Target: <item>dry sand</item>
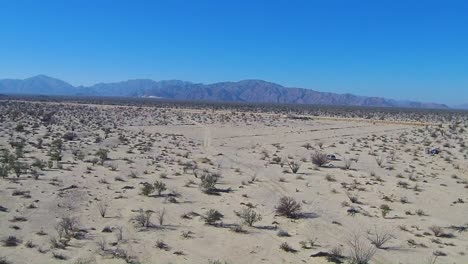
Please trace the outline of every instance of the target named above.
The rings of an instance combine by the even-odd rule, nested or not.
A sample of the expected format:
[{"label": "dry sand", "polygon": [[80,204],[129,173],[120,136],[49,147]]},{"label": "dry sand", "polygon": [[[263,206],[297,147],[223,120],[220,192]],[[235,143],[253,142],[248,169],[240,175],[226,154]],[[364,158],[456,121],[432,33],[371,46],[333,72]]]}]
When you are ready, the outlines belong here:
[{"label": "dry sand", "polygon": [[[11,169],[8,178],[0,180],[0,205],[6,208],[8,212],[0,212],[0,239],[16,236],[21,242],[16,246],[0,245],[0,256],[13,263],[127,263],[120,257],[125,252],[128,262],[136,260],[142,263],[250,263],[329,263],[326,257],[310,257],[316,253],[341,249],[342,261],[347,263],[351,254],[350,239],[357,234],[365,248],[375,250],[367,238],[377,234],[391,234],[392,238],[380,249],[376,249],[370,263],[428,263],[437,255],[436,263],[468,263],[468,232],[455,230],[450,227],[468,228],[468,195],[467,150],[463,142],[467,142],[466,122],[453,129],[449,128],[450,123],[425,127],[407,124],[362,122],[358,120],[306,119],[292,119],[280,114],[242,113],[234,111],[198,111],[190,109],[168,109],[41,103],[15,103],[1,104],[0,146],[14,154],[16,149],[9,143],[25,139],[24,156],[16,160],[28,165],[17,177]],[[57,225],[65,216],[76,220],[76,228],[64,249],[54,248],[50,239],[58,239]],[[283,196],[291,197],[301,204],[301,214],[296,220],[276,215],[275,208]],[[53,139],[63,139],[62,160],[40,170],[31,166],[35,159],[48,162]],[[198,187],[203,170],[221,175],[216,187],[221,191],[215,195],[205,193]],[[234,213],[250,207],[263,217],[250,228]],[[330,166],[318,167],[311,162],[311,155],[316,152],[335,154],[338,160],[329,162]],[[168,188],[159,196],[156,191],[149,196],[142,195],[143,183],[164,182]],[[153,211],[150,227],[140,227],[135,220],[139,209]],[[223,213],[224,218],[215,225],[206,224],[203,217],[210,208]],[[109,150],[108,159],[101,165],[91,163],[99,149]],[[54,109],[59,109],[49,124],[40,120],[43,114]],[[441,147],[440,155],[425,154],[426,146]],[[292,173],[286,163],[293,161],[301,164],[298,173]],[[101,217],[97,205],[109,204],[105,217]],[[287,252],[279,248],[284,241],[297,252]],[[72,130],[77,135],[72,141],[61,137]],[[384,218],[381,207],[384,203],[391,208]],[[159,223],[157,214],[166,211],[163,225]],[[354,160],[349,170],[343,169],[346,160]],[[356,203],[351,202],[347,195],[355,195],[360,200]],[[433,226],[441,227],[443,233],[435,235]],[[117,239],[118,229],[122,229],[123,239]],[[278,236],[279,231],[286,231],[290,236]],[[198,165],[196,170],[187,167],[189,163]],[[42,148],[35,146],[39,139],[43,141]],[[16,129],[19,123],[24,125],[24,131]],[[32,169],[40,175],[34,180]],[[102,231],[108,226],[110,232]]]}]

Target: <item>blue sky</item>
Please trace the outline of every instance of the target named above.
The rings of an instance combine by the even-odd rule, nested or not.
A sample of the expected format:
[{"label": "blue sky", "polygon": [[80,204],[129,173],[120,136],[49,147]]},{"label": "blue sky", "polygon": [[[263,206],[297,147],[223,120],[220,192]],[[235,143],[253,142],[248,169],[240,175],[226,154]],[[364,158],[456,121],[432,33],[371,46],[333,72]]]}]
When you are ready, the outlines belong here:
[{"label": "blue sky", "polygon": [[40,0],[0,1],[0,78],[24,78],[39,74],[44,74],[59,78],[76,85],[140,78],[162,79],[178,79],[206,83],[247,79],[262,79],[288,86],[309,88],[321,91],[379,96],[390,98],[440,102],[450,104],[468,103],[468,1],[356,0],[287,1],[241,0],[230,1],[212,0],[121,1],[117,0]]}]

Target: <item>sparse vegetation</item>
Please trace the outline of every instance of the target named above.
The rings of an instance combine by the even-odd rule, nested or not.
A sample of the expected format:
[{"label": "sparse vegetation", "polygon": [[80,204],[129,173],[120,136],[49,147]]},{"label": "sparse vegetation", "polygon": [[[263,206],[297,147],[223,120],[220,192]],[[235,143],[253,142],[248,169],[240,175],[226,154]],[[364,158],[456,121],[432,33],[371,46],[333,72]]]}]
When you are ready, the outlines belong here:
[{"label": "sparse vegetation", "polygon": [[[263,247],[255,247],[243,254],[223,255],[224,251],[212,251],[212,258],[232,258],[229,263],[256,262],[267,253],[270,262],[280,258],[286,262],[316,257],[335,263],[407,262],[407,258],[392,247],[406,248],[416,260],[431,255],[431,262],[458,263],[465,258],[467,224],[461,213],[468,200],[464,196],[468,183],[465,176],[468,153],[467,115],[446,111],[428,111],[414,112],[406,110],[282,106],[180,102],[168,102],[163,100],[119,98],[109,99],[24,98],[19,100],[3,100],[0,94],[0,218],[5,220],[1,244],[7,263],[25,262],[24,254],[38,263],[56,262],[86,264],[115,260],[124,263],[137,263],[152,258],[147,250],[139,250],[135,243],[153,249],[166,260],[170,257],[199,262],[207,261],[190,248],[190,243],[215,238],[217,243],[229,243],[234,249],[249,245],[259,238]],[[354,222],[364,229],[359,235],[347,237],[346,232]],[[429,154],[425,148],[439,148],[440,154]],[[98,255],[85,258],[97,249]]]}]

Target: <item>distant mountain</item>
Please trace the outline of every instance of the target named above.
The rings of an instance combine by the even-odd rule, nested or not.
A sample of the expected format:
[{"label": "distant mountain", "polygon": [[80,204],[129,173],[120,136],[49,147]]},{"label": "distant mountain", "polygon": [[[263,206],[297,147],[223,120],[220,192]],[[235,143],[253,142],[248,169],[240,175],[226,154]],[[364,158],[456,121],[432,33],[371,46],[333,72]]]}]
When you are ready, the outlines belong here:
[{"label": "distant mountain", "polygon": [[462,105],[457,105],[452,107],[452,108],[459,109],[468,110],[468,104],[460,104]]},{"label": "distant mountain", "polygon": [[0,92],[7,94],[34,94],[57,95],[64,95],[73,94],[75,90],[75,87],[63,81],[56,79],[43,75],[39,75],[34,77],[33,77],[22,80],[14,79],[6,79],[0,80]]},{"label": "distant mountain", "polygon": [[273,83],[260,80],[246,80],[235,82],[222,82],[210,84],[200,84],[176,80],[158,81],[147,79],[139,79],[113,83],[101,83],[86,87],[82,86],[75,87],[63,81],[43,75],[39,75],[23,80],[5,79],[0,81],[0,93],[9,94],[68,95],[109,96],[138,97],[158,97],[170,99],[193,100],[203,100],[237,102],[285,103],[292,104],[308,104],[331,105],[358,106],[391,107],[426,108],[447,109],[446,105],[442,104],[392,100],[378,97],[370,97],[322,92],[301,88],[289,88]]}]

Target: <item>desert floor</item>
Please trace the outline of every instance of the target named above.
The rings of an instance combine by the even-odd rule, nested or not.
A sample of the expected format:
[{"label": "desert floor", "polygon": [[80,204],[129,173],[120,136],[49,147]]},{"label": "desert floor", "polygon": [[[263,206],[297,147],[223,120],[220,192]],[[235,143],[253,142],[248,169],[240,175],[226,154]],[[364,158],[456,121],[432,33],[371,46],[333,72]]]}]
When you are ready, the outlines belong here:
[{"label": "desert floor", "polygon": [[[394,122],[379,123],[356,119],[339,119],[304,116],[294,118],[283,114],[229,110],[198,110],[194,109],[22,102],[0,102],[0,145],[4,176],[0,181],[0,257],[7,263],[306,263],[351,263],[353,252],[360,249],[365,253],[374,253],[369,263],[468,263],[468,203],[467,122],[449,122],[428,126]],[[282,197],[290,197],[300,205],[300,210],[290,217],[283,216],[276,210]],[[311,163],[313,155],[333,154],[337,157],[321,167]],[[242,212],[259,213],[262,217],[249,226],[236,213]],[[210,209],[218,210],[223,216],[209,223],[207,214]],[[389,240],[378,248],[370,243],[383,236]],[[442,153],[435,155],[427,154],[425,149],[438,146]],[[166,185],[159,194],[151,189],[155,182]],[[208,178],[216,181],[208,191],[201,183]],[[143,195],[144,186],[150,187],[148,195]],[[295,165],[300,166],[296,174],[290,169]],[[320,252],[327,256],[310,257]]]}]

